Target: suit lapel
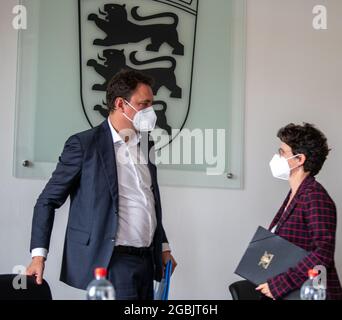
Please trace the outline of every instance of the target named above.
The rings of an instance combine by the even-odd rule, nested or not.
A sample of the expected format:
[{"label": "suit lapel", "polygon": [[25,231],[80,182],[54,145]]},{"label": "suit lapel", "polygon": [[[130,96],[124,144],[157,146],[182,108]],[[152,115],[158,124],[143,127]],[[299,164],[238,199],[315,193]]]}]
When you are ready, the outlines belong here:
[{"label": "suit lapel", "polygon": [[147,160],[148,158],[148,166],[151,176],[152,183],[154,190],[155,188],[156,178],[155,174],[156,175],[154,163],[155,157],[155,150],[153,142],[149,141],[148,148],[148,155]]},{"label": "suit lapel", "polygon": [[[296,193],[296,194],[287,208],[283,213],[279,220],[277,228],[278,229],[283,225],[292,213],[296,207],[301,195],[304,193],[308,185],[314,181],[314,177],[310,176],[309,176],[304,179],[304,180],[298,189]],[[284,209],[286,205],[288,200],[286,200],[283,207]]]},{"label": "suit lapel", "polygon": [[147,162],[148,168],[151,176],[152,184],[153,188],[155,189],[156,178],[155,174],[154,159],[155,154],[154,145],[153,141],[150,141],[150,135],[146,133],[141,133],[140,143],[140,149],[142,152],[144,157]]},{"label": "suit lapel", "polygon": [[[111,195],[116,206],[118,209],[118,194],[119,190],[118,185],[117,170],[115,152],[113,140],[107,119],[100,125],[95,139],[98,153],[104,170]],[[157,193],[158,188],[157,184],[156,173],[154,165],[151,161],[149,154],[154,155],[154,151],[150,152],[146,155],[146,150],[144,154],[148,162],[148,166],[151,177],[152,182],[153,192],[156,202],[160,202]],[[154,148],[153,143],[154,142],[148,141],[148,151]],[[157,220],[159,217],[157,213]]]},{"label": "suit lapel", "polygon": [[152,193],[153,191],[156,206],[156,210],[157,220],[159,221],[161,209],[160,204],[160,200],[157,182],[157,179],[155,163],[155,151],[154,142],[150,140],[150,136],[146,134],[145,137],[143,134],[141,142],[144,138],[148,140],[143,141],[143,145],[147,145],[148,147],[146,148],[142,147],[144,156],[147,161],[148,168],[150,173],[152,185]]},{"label": "suit lapel", "polygon": [[107,120],[105,120],[99,127],[98,133],[96,137],[97,150],[101,160],[107,180],[111,195],[118,209],[118,183],[116,161],[115,152],[113,140],[111,132]]}]

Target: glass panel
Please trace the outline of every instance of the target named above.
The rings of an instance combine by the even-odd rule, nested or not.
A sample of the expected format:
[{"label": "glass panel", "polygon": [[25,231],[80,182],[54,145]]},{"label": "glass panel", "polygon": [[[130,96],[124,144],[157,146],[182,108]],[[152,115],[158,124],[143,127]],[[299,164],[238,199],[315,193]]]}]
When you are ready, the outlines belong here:
[{"label": "glass panel", "polygon": [[[80,116],[82,112],[79,93],[78,40],[77,2],[68,0],[29,0],[21,2],[27,9],[28,28],[19,32],[18,47],[17,103],[16,124],[15,176],[26,178],[48,178],[54,168],[65,141],[71,134],[88,129],[89,126],[84,118]],[[24,160],[29,161],[29,166],[23,167]]]},{"label": "glass panel", "polygon": [[[25,178],[49,178],[66,139],[73,134],[99,124],[105,117],[94,108],[98,103],[104,108],[105,93],[101,88],[93,89],[94,79],[101,85],[103,79],[89,61],[97,59],[97,67],[108,53],[123,51],[127,54],[137,51],[136,57],[140,62],[164,56],[173,57],[177,62],[175,73],[177,84],[182,90],[182,100],[177,95],[177,89],[163,87],[157,92],[155,100],[169,101],[165,117],[173,130],[172,143],[168,144],[157,139],[157,147],[161,147],[157,154],[157,160],[164,159],[159,166],[159,184],[164,185],[234,188],[242,187],[243,173],[243,143],[245,32],[245,0],[231,0],[197,1],[190,1],[144,0],[149,5],[144,7],[141,0],[119,0],[110,2],[119,5],[126,4],[127,13],[140,3],[139,15],[146,16],[158,13],[162,9],[177,14],[179,18],[179,42],[185,44],[184,54],[170,52],[172,45],[163,44],[155,54],[143,49],[149,44],[147,40],[135,44],[102,46],[92,45],[95,33],[100,31],[88,17],[94,10],[100,16],[109,1],[80,0],[81,42],[79,47],[78,2],[67,0],[26,0],[21,3],[26,6],[28,15],[28,29],[19,32],[17,101],[15,162],[14,169],[15,176]],[[197,133],[198,148],[194,149],[195,137],[192,146],[184,148],[184,136]],[[165,163],[165,159],[176,159],[180,156],[181,161],[175,164]],[[82,77],[80,81],[80,47],[82,59]],[[183,161],[186,154],[191,158],[190,165]],[[207,174],[207,170],[215,167],[214,174]],[[206,155],[208,149],[213,149],[212,154]],[[97,38],[106,39],[104,33]],[[157,136],[158,130],[154,130],[153,136]],[[158,23],[162,23],[163,19],[157,19]],[[80,91],[82,91],[82,106]]]}]

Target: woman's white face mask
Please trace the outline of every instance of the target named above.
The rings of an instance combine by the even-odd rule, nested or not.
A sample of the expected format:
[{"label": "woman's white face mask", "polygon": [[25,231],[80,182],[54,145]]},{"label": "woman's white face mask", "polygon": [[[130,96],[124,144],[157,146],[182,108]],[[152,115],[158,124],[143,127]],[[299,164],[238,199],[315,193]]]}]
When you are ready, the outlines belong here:
[{"label": "woman's white face mask", "polygon": [[291,157],[287,158],[285,158],[279,155],[280,154],[275,154],[269,164],[270,166],[273,177],[284,180],[289,180],[290,175],[291,171],[292,170],[301,166],[302,165],[296,166],[298,167],[290,168],[290,167],[287,160],[297,157],[299,155],[295,155]]},{"label": "woman's white face mask", "polygon": [[157,119],[157,117],[154,110],[152,106],[139,111],[135,108],[126,100],[125,99],[125,103],[129,105],[132,109],[136,111],[136,113],[133,118],[134,119],[130,119],[125,113],[123,113],[124,115],[128,120],[132,122],[135,129],[140,132],[145,132],[152,131],[155,127]]}]

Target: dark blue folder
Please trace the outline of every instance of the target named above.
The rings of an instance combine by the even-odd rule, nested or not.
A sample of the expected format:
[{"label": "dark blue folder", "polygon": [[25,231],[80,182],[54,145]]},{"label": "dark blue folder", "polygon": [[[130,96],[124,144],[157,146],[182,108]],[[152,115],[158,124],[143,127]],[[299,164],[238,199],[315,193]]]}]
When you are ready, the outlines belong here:
[{"label": "dark blue folder", "polygon": [[[235,273],[255,284],[256,286],[266,282],[270,278],[287,271],[290,267],[295,267],[303,258],[309,254],[307,251],[297,246],[283,238],[269,231],[262,227],[258,227],[256,232],[249,244],[248,247],[235,271]],[[299,290],[298,290],[287,297],[287,299],[299,299]]]}]

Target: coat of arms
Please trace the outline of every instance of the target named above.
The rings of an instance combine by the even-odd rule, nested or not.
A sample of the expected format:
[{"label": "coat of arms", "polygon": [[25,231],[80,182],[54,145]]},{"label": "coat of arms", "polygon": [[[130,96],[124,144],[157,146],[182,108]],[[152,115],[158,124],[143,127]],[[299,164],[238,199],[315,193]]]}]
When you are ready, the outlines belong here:
[{"label": "coat of arms", "polygon": [[269,253],[266,251],[263,256],[262,256],[258,265],[262,267],[262,268],[266,270],[266,268],[267,270],[272,261],[274,257],[274,255]]},{"label": "coat of arms", "polygon": [[191,102],[191,93],[194,59],[198,4],[198,0],[113,0],[79,0],[80,81],[82,105],[86,119],[91,127],[97,125],[108,116],[105,94],[108,83],[115,74],[123,69],[135,69],[152,76],[155,81],[153,91],[155,96],[154,107],[158,118],[157,126],[169,134],[169,141],[172,141],[172,129],[183,129],[188,116]]}]

